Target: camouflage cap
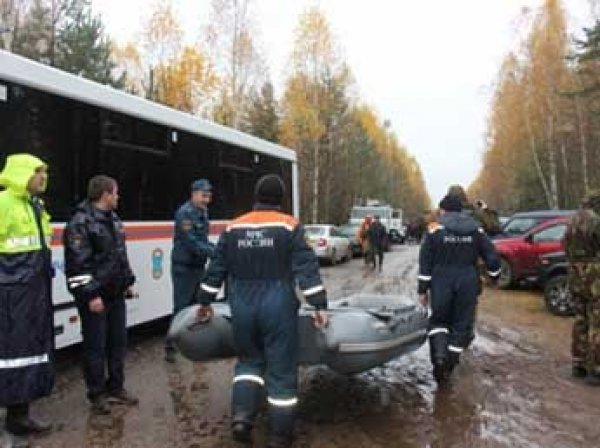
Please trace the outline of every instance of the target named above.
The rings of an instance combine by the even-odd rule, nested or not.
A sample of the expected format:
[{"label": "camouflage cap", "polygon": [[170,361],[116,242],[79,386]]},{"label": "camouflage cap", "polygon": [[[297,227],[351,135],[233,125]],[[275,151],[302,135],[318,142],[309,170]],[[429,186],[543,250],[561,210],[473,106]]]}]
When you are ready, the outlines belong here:
[{"label": "camouflage cap", "polygon": [[464,204],[468,202],[468,198],[464,188],[460,185],[456,184],[449,187],[447,195],[450,196],[458,197],[461,201]]},{"label": "camouflage cap", "polygon": [[584,208],[588,208],[593,210],[600,215],[600,190],[596,189],[597,190],[592,190],[582,199],[581,206]]}]

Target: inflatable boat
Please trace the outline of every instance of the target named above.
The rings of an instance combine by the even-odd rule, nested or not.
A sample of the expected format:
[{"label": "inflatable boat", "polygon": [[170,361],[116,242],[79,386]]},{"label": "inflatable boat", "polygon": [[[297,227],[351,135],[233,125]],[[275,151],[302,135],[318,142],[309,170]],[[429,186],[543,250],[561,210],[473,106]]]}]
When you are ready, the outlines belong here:
[{"label": "inflatable boat", "polygon": [[[312,308],[304,306],[299,309],[299,360],[301,365],[325,365],[335,371],[346,374],[359,373],[381,365],[395,358],[413,351],[420,347],[426,339],[428,320],[426,310],[407,298],[399,296],[365,295],[357,295],[330,302],[328,312],[330,319],[328,327],[320,330],[314,326],[312,320]],[[192,361],[206,361],[236,357],[231,325],[231,313],[229,305],[225,302],[218,302],[213,305],[215,315],[211,320],[203,323],[198,321],[196,317],[197,306],[191,306],[178,313],[173,320],[168,336],[175,344],[183,356]]]}]

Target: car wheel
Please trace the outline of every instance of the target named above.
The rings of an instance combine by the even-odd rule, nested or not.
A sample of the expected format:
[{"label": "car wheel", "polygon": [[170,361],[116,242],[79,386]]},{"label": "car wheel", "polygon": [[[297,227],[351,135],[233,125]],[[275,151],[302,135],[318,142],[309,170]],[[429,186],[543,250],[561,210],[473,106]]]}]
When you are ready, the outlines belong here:
[{"label": "car wheel", "polygon": [[557,275],[546,282],[544,289],[544,298],[546,307],[550,313],[559,316],[572,316],[574,313],[574,309],[571,292],[568,287],[566,275]]},{"label": "car wheel", "polygon": [[512,266],[509,261],[504,258],[501,258],[501,271],[500,276],[498,282],[498,286],[503,289],[508,289],[513,285],[514,281],[512,269]]}]

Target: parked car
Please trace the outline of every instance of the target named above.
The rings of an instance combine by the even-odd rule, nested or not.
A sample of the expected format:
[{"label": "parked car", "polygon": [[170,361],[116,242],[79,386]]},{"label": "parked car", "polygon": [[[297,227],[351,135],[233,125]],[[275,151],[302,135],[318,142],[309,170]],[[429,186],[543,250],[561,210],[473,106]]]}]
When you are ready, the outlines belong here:
[{"label": "parked car", "polygon": [[352,256],[351,241],[341,233],[338,228],[332,225],[307,225],[305,228],[307,238],[309,243],[315,252],[319,259],[329,261],[333,266],[339,261],[349,260]]},{"label": "parked car", "polygon": [[546,308],[553,314],[560,316],[572,316],[574,312],[573,298],[567,284],[567,262],[564,250],[543,255],[540,258],[540,283],[544,289],[544,297]]},{"label": "parked car", "polygon": [[508,288],[522,282],[537,282],[540,274],[539,267],[540,256],[563,250],[563,239],[568,221],[568,216],[558,218],[548,220],[534,227],[521,236],[494,240],[495,246],[501,258],[501,273],[499,283],[500,288]]},{"label": "parked car", "polygon": [[345,224],[338,228],[339,232],[350,240],[352,255],[358,257],[362,256],[362,247],[357,237],[358,231],[360,226],[352,224]]},{"label": "parked car", "polygon": [[569,217],[573,215],[575,211],[569,210],[544,210],[540,211],[520,212],[511,216],[502,227],[502,233],[496,236],[495,239],[499,239],[514,238],[522,236],[526,234],[534,228],[545,222],[558,218]]},{"label": "parked car", "polygon": [[406,227],[404,226],[403,225],[401,229],[391,229],[389,232],[389,241],[393,244],[404,244],[406,239]]}]

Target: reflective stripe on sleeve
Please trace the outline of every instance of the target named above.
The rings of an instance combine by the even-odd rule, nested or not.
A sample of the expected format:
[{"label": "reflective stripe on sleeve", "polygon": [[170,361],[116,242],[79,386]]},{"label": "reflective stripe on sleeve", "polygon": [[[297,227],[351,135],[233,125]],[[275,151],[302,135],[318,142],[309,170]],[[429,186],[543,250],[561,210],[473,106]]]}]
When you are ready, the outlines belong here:
[{"label": "reflective stripe on sleeve", "polygon": [[277,399],[270,397],[268,397],[268,403],[274,406],[279,407],[292,407],[298,404],[298,398],[282,399]]},{"label": "reflective stripe on sleeve", "polygon": [[93,279],[92,275],[87,274],[85,275],[74,276],[67,279],[70,288],[73,289],[90,283]]},{"label": "reflective stripe on sleeve", "polygon": [[39,236],[35,236],[31,235],[33,236],[28,236],[8,238],[5,243],[7,248],[11,250],[26,248],[34,246],[40,246],[40,240]]},{"label": "reflective stripe on sleeve", "polygon": [[430,336],[441,333],[445,333],[448,334],[449,332],[450,331],[446,328],[435,328],[431,330],[430,330],[428,334],[428,336]]},{"label": "reflective stripe on sleeve", "polygon": [[492,277],[496,277],[500,275],[502,271],[500,268],[499,270],[494,272],[490,271],[488,271],[489,276]]},{"label": "reflective stripe on sleeve", "polygon": [[13,369],[20,368],[46,363],[50,360],[48,354],[35,356],[22,358],[8,359],[0,359],[0,369]]},{"label": "reflective stripe on sleeve", "polygon": [[220,289],[221,288],[216,288],[203,283],[202,285],[201,283],[201,288],[205,291],[212,294],[216,294],[219,293]]},{"label": "reflective stripe on sleeve", "polygon": [[243,375],[238,375],[234,377],[233,382],[234,383],[245,381],[253,382],[261,385],[262,386],[266,385],[265,384],[264,379],[257,375],[247,374],[241,374]]},{"label": "reflective stripe on sleeve", "polygon": [[318,293],[324,290],[324,286],[323,285],[319,285],[302,291],[305,297],[306,296],[310,296]]},{"label": "reflective stripe on sleeve", "polygon": [[431,281],[432,277],[431,276],[419,275],[418,278],[418,280],[425,281]]},{"label": "reflective stripe on sleeve", "polygon": [[249,229],[270,228],[274,228],[281,227],[286,229],[290,231],[294,231],[294,227],[284,222],[266,222],[264,223],[236,223],[231,225],[227,227],[227,230],[242,229]]},{"label": "reflective stripe on sleeve", "polygon": [[449,345],[448,348],[449,351],[456,353],[461,353],[463,352],[463,348],[462,347],[458,347],[453,345]]}]

